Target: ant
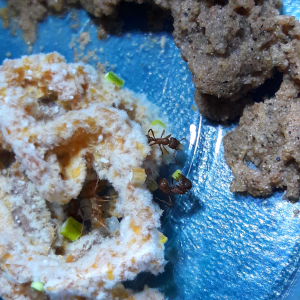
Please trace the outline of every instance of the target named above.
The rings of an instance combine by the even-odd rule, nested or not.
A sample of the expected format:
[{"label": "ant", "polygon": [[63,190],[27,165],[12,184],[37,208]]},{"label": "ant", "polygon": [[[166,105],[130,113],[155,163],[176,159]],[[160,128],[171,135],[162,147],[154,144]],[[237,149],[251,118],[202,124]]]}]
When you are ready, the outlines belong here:
[{"label": "ant", "polygon": [[[149,133],[145,136],[147,137],[149,146],[152,146],[156,144],[159,146],[163,156],[163,153],[164,155],[162,148],[169,154],[169,153],[165,147],[165,146],[169,146],[168,147],[175,150],[173,155],[176,162],[177,165],[177,161],[175,155],[177,151],[178,150],[182,150],[182,146],[181,141],[186,138],[184,138],[180,141],[173,137],[172,138],[170,133],[168,136],[164,137],[162,136],[165,134],[165,130],[163,130],[163,131],[160,138],[156,138],[152,129],[149,129],[148,132]],[[149,135],[151,134],[152,136]]]},{"label": "ant", "polygon": [[172,180],[172,184],[170,187],[168,180],[165,178],[161,179],[158,184],[154,181],[153,181],[157,186],[163,193],[168,195],[169,199],[169,202],[167,202],[157,198],[159,200],[165,203],[170,206],[172,206],[172,202],[171,199],[170,194],[177,194],[182,195],[187,193],[192,187],[192,182],[186,177],[182,174],[181,173],[178,182],[177,186],[173,184],[173,177]]},{"label": "ant", "polygon": [[92,224],[96,227],[102,227],[107,228],[104,224],[107,209],[107,205],[100,204],[103,202],[108,202],[115,199],[118,195],[110,196],[105,195],[100,197],[96,194],[103,192],[106,187],[106,181],[102,180],[91,180],[84,186],[82,190],[77,199],[72,199],[69,205],[69,215],[81,223],[83,223],[82,230],[86,227],[88,231],[92,228]]}]

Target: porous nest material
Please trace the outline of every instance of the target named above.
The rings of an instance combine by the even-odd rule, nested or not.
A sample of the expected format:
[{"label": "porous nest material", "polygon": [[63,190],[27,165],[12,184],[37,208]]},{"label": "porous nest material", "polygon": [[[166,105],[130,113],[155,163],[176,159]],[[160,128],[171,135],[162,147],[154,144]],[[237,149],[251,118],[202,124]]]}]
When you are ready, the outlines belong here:
[{"label": "porous nest material", "polygon": [[[251,99],[247,92],[263,84],[265,80],[273,76],[274,67],[283,72],[287,67],[282,61],[283,52],[282,47],[293,39],[300,39],[299,22],[289,16],[279,16],[278,8],[282,5],[279,0],[263,0],[259,1],[249,0],[188,0],[184,1],[178,0],[156,0],[150,1],[136,0],[137,3],[151,3],[171,11],[174,19],[174,40],[181,52],[183,59],[187,61],[196,88],[195,95],[195,100],[199,108],[200,113],[212,119],[224,121],[240,115],[243,108]],[[38,21],[44,17],[45,11],[53,9],[59,11],[70,2],[66,0],[44,2],[40,0],[33,1],[8,0],[8,7],[19,16],[20,27],[26,35],[27,27],[35,28]],[[111,16],[116,14],[120,0],[78,0],[82,7],[96,17]],[[35,39],[27,38],[31,43]]]},{"label": "porous nest material", "polygon": [[227,1],[195,1],[191,0],[183,1],[173,0],[172,5],[172,13],[174,17],[174,36],[175,42],[180,49],[183,59],[187,61],[190,70],[193,75],[193,81],[196,87],[195,100],[202,114],[216,120],[222,120],[231,119],[239,115],[245,98],[248,91],[262,85],[267,78],[272,77],[274,68],[277,67],[281,71],[285,70],[287,66],[283,64],[282,59],[283,54],[282,47],[292,39],[299,39],[299,22],[292,17],[286,16],[279,16],[277,9],[279,5],[278,1],[231,0]]},{"label": "porous nest material", "polygon": [[[130,299],[131,292],[121,288],[119,282],[132,279],[140,272],[149,271],[155,274],[162,272],[165,264],[161,234],[157,229],[160,225],[161,210],[152,201],[152,196],[143,182],[131,182],[131,175],[134,170],[140,170],[155,178],[161,158],[159,149],[149,147],[145,135],[153,119],[157,118],[157,109],[147,101],[141,99],[126,89],[120,89],[103,79],[103,74],[99,74],[90,66],[82,64],[67,64],[62,56],[56,53],[36,55],[15,60],[6,60],[0,68],[0,130],[1,134],[0,215],[0,254],[1,267],[0,294],[8,299],[29,299],[22,296],[28,289],[28,285],[33,281],[44,282],[45,292],[51,299],[62,295],[87,297],[87,299]],[[57,232],[66,218],[61,205],[78,196],[90,172],[96,172],[98,179],[110,182],[118,195],[114,211],[121,219],[119,233],[102,236],[101,229],[94,229],[75,243],[62,243],[65,252],[58,256],[54,247],[63,240]],[[79,251],[81,255],[73,255]]]},{"label": "porous nest material", "polygon": [[300,109],[299,95],[300,91],[300,78],[298,70],[300,67],[299,55],[300,45],[299,41],[293,41],[284,46],[283,50],[286,56],[289,73],[285,74],[280,88],[274,98],[267,100],[263,103],[257,103],[246,107],[237,128],[231,132],[226,134],[223,140],[225,151],[225,158],[233,173],[234,178],[231,184],[231,192],[248,192],[254,196],[267,196],[271,194],[275,188],[282,188],[286,189],[286,198],[294,201],[299,199],[300,185],[300,121],[299,117]]}]

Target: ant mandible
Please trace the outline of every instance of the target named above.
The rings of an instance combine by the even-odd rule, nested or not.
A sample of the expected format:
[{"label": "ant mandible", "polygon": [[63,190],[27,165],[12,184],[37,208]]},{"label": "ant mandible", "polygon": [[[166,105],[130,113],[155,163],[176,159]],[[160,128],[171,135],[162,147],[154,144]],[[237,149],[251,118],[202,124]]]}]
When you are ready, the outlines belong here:
[{"label": "ant mandible", "polygon": [[[152,146],[156,144],[159,146],[163,156],[163,152],[162,147],[169,155],[169,153],[165,147],[165,146],[169,146],[168,147],[175,150],[173,155],[176,162],[177,165],[177,161],[175,155],[177,151],[178,150],[182,150],[182,146],[181,142],[184,138],[180,141],[173,137],[172,138],[170,133],[168,136],[164,137],[162,136],[165,134],[165,130],[163,130],[163,131],[160,138],[156,138],[152,129],[149,129],[148,132],[149,133],[145,136],[147,137],[149,146]],[[151,134],[152,136],[149,135]]]},{"label": "ant mandible", "polygon": [[172,202],[171,199],[170,194],[177,194],[182,195],[187,193],[192,187],[192,182],[186,177],[182,174],[181,173],[178,182],[177,186],[173,184],[173,177],[172,180],[172,184],[170,187],[168,180],[165,178],[161,179],[158,184],[154,182],[157,186],[163,193],[168,195],[169,199],[169,202],[164,201],[160,199],[159,200],[165,203],[170,206],[172,206]]}]

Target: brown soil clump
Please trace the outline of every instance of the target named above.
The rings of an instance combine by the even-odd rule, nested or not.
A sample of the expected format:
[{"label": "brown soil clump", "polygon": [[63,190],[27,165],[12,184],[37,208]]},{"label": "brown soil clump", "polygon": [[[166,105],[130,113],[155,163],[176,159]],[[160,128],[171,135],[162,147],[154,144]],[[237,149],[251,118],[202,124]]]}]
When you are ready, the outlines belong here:
[{"label": "brown soil clump", "polygon": [[247,92],[263,84],[266,79],[272,77],[274,68],[277,67],[282,71],[286,69],[282,46],[299,36],[299,23],[291,17],[285,16],[279,16],[277,9],[279,5],[277,1],[256,1],[250,0],[210,1],[206,0],[198,1],[189,0],[185,1],[173,0],[172,5],[172,13],[174,17],[174,34],[175,42],[181,51],[183,59],[187,61],[190,70],[193,75],[193,79],[196,88],[195,99],[202,114],[212,119],[219,120],[231,119],[237,116],[247,101],[243,100]]},{"label": "brown soil clump", "polygon": [[[233,172],[234,178],[231,184],[231,192],[248,192],[254,196],[267,196],[271,194],[274,188],[282,188],[286,189],[286,198],[293,201],[298,200],[300,193],[300,116],[300,77],[299,73],[300,65],[299,53],[300,49],[300,41],[294,40],[282,47],[283,56],[281,61],[286,65],[286,70],[281,86],[274,98],[267,100],[263,103],[257,103],[246,107],[240,120],[238,127],[224,137],[223,142],[225,150],[224,155],[227,163]],[[250,168],[249,163],[254,165],[256,168]]]},{"label": "brown soil clump", "polygon": [[[299,82],[294,81],[289,75],[285,75],[279,91],[276,94],[274,98],[268,100],[263,103],[257,103],[246,107],[242,116],[238,127],[230,133],[227,133],[223,140],[225,150],[224,155],[227,163],[230,167],[235,177],[231,184],[231,192],[248,192],[254,196],[267,196],[272,194],[274,188],[282,188],[286,189],[286,198],[296,201],[299,197],[300,185],[300,169],[299,165],[300,161],[300,106],[299,97],[300,87]],[[255,166],[251,168],[249,163]]]}]

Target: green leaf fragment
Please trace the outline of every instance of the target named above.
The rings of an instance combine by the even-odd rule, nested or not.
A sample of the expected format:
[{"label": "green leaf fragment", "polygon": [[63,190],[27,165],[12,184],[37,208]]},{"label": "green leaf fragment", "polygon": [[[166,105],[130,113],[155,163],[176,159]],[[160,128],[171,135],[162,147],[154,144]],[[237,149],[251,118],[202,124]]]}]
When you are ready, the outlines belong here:
[{"label": "green leaf fragment", "polygon": [[31,285],[31,288],[40,292],[44,292],[44,283],[43,283],[39,281],[33,281]]},{"label": "green leaf fragment", "polygon": [[183,173],[179,170],[176,170],[172,175],[172,176],[177,182],[179,180],[182,174]]},{"label": "green leaf fragment", "polygon": [[117,75],[111,71],[107,73],[106,73],[104,77],[107,81],[121,88],[124,84],[126,82]]},{"label": "green leaf fragment", "polygon": [[162,122],[159,120],[156,120],[152,121],[151,125],[159,125],[163,127],[164,128],[166,128],[166,125]]},{"label": "green leaf fragment", "polygon": [[61,234],[67,238],[74,242],[75,241],[81,236],[82,230],[82,224],[75,220],[74,218],[70,217],[63,223],[63,224],[60,230],[60,234]]},{"label": "green leaf fragment", "polygon": [[147,185],[150,192],[153,192],[158,189],[157,183],[156,185],[154,182],[148,181]]}]

